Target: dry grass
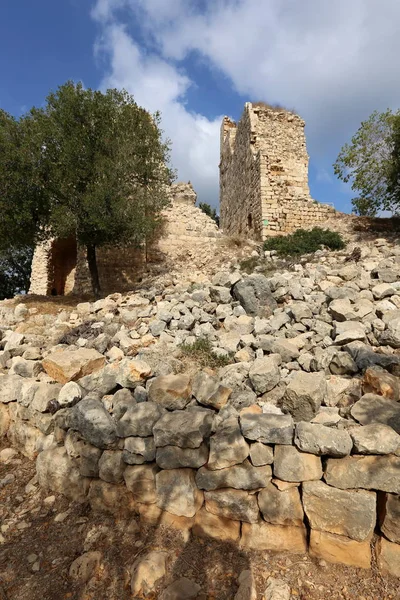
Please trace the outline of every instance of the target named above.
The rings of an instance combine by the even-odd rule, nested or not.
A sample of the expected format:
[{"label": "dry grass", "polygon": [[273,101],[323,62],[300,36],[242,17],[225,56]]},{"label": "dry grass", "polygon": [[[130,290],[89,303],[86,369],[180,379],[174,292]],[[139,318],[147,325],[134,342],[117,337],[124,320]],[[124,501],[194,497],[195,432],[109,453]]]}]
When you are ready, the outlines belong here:
[{"label": "dry grass", "polygon": [[290,109],[278,103],[272,104],[267,103],[262,101],[258,101],[256,102],[252,102],[253,107],[265,108],[271,111],[276,112],[296,112],[292,109]]}]

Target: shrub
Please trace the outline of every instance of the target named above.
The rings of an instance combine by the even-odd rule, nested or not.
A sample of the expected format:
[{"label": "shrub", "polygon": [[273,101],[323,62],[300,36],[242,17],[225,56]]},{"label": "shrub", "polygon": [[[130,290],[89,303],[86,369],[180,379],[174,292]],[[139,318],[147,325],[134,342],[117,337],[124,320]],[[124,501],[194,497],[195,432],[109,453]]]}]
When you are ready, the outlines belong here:
[{"label": "shrub", "polygon": [[276,250],[279,256],[293,256],[312,253],[325,246],[332,250],[337,250],[345,248],[345,243],[339,233],[327,229],[323,229],[315,226],[312,230],[299,229],[292,234],[285,236],[279,236],[267,239],[264,244],[264,250]]},{"label": "shrub", "polygon": [[193,344],[181,343],[180,348],[183,354],[195,360],[202,367],[207,367],[215,368],[222,367],[234,362],[233,353],[231,353],[227,356],[217,356],[214,352],[210,341],[208,337],[197,338]]}]

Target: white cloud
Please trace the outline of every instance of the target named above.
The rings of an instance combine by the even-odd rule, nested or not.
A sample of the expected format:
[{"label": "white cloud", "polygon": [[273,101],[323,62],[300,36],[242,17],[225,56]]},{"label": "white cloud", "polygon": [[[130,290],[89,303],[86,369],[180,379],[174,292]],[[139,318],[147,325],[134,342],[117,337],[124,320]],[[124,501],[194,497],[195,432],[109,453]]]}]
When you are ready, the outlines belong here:
[{"label": "white cloud", "polygon": [[[98,0],[94,14],[103,24],[112,61],[109,81],[126,86],[141,101],[151,108],[155,103],[163,112],[165,127],[174,144],[174,160],[183,177],[189,176],[201,190],[203,173],[207,181],[205,187],[217,194],[218,133],[219,118],[212,121],[188,111],[183,99],[191,81],[176,66],[193,51],[198,53],[232,82],[233,88],[249,98],[281,103],[294,108],[306,119],[308,149],[318,170],[333,162],[341,145],[348,140],[361,121],[374,110],[398,107],[400,95],[400,69],[397,58],[400,54],[400,37],[397,32],[400,19],[400,2],[392,0],[352,0],[332,0],[326,3],[318,0],[217,0]],[[123,5],[126,22],[132,21],[139,25],[154,51],[147,56],[124,29],[112,23],[112,18]]]}]

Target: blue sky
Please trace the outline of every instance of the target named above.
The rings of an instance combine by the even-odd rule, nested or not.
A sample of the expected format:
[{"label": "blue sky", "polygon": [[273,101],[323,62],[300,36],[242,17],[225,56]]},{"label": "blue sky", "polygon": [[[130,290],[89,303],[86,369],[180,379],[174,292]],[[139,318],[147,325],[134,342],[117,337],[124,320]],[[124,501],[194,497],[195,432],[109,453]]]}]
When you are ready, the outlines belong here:
[{"label": "blue sky", "polygon": [[69,79],[82,80],[85,86],[95,88],[124,87],[135,96],[138,102],[150,110],[161,109],[164,130],[172,142],[172,158],[180,179],[193,181],[200,200],[218,205],[219,127],[223,114],[239,119],[245,100],[277,102],[296,109],[306,121],[307,146],[310,157],[310,185],[312,196],[322,202],[332,202],[338,210],[351,211],[351,190],[336,180],[331,168],[340,148],[374,109],[398,108],[400,104],[400,38],[398,31],[400,4],[397,0],[380,0],[379,11],[375,0],[301,0],[131,0],[3,0],[0,23],[0,107],[17,116],[33,105],[41,105],[49,91]]}]

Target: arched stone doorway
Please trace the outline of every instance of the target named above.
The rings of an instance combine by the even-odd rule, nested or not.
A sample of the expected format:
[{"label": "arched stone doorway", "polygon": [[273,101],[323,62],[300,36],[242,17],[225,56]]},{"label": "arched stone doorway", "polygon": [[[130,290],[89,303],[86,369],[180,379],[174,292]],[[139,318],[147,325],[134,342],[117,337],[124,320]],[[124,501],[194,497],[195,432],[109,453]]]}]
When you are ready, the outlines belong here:
[{"label": "arched stone doorway", "polygon": [[73,291],[75,280],[75,272],[77,261],[77,245],[75,237],[71,237],[64,239],[57,239],[53,241],[50,254],[50,268],[49,293],[52,295],[65,295]]}]

